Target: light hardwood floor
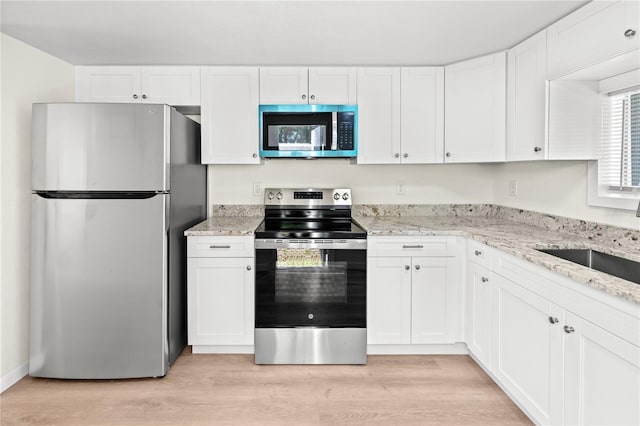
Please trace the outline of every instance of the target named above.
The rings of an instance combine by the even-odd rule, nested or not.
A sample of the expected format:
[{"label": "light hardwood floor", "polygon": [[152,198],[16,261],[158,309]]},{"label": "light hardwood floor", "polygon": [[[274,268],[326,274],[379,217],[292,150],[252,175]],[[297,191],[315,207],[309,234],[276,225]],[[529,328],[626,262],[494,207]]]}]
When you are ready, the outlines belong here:
[{"label": "light hardwood floor", "polygon": [[192,355],[188,347],[163,379],[87,381],[71,381],[25,378],[0,395],[1,425],[16,425],[310,425],[430,425],[512,425],[531,424],[529,420],[468,356],[369,356],[367,366],[254,366],[252,355]]}]

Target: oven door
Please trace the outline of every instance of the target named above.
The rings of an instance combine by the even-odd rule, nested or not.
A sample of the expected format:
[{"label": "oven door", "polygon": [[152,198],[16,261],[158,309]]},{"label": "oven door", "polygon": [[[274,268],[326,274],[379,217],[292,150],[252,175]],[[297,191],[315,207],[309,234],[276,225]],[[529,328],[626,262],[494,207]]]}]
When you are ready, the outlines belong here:
[{"label": "oven door", "polygon": [[302,327],[366,328],[366,239],[350,240],[268,240],[256,240],[255,322],[257,328]]}]

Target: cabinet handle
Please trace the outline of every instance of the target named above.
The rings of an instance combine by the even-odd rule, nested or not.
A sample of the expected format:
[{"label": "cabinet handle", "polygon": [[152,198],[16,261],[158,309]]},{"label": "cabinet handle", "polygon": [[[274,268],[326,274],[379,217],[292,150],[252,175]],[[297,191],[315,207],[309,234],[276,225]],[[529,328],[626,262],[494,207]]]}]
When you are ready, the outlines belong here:
[{"label": "cabinet handle", "polygon": [[628,29],[624,32],[624,36],[628,38],[635,36],[636,32],[636,31],[632,29]]},{"label": "cabinet handle", "polygon": [[213,249],[229,249],[232,247],[229,245],[210,245],[210,248]]},{"label": "cabinet handle", "polygon": [[573,327],[565,325],[564,328],[565,333],[569,334],[574,332],[576,330]]},{"label": "cabinet handle", "polygon": [[137,94],[133,94],[133,99],[138,99],[138,95]]},{"label": "cabinet handle", "polygon": [[310,98],[311,100],[315,100],[316,96],[315,98],[315,95],[311,95]]},{"label": "cabinet handle", "polygon": [[488,282],[490,280],[486,277],[481,277],[481,281],[484,283]]},{"label": "cabinet handle", "polygon": [[542,148],[540,147],[534,147],[534,152],[541,152],[542,150]]},{"label": "cabinet handle", "polygon": [[403,156],[404,158],[408,158],[408,153],[404,153]]},{"label": "cabinet handle", "polygon": [[448,152],[444,155],[447,157],[451,157],[452,154],[449,152]]},{"label": "cabinet handle", "polygon": [[551,324],[555,324],[559,321],[557,317],[555,317],[549,316],[548,319]]},{"label": "cabinet handle", "polygon": [[253,158],[257,158],[257,153],[253,153],[252,156]]},{"label": "cabinet handle", "polygon": [[415,265],[415,269],[418,270],[420,270],[420,265]]},{"label": "cabinet handle", "polygon": [[246,269],[248,270],[246,271],[250,271],[252,269],[251,265],[247,265]]},{"label": "cabinet handle", "polygon": [[301,97],[301,99],[306,100],[307,97],[304,93]]},{"label": "cabinet handle", "polygon": [[400,156],[400,154],[399,153],[395,153],[394,156],[395,158],[399,158]]},{"label": "cabinet handle", "polygon": [[143,94],[142,97],[142,99],[147,99],[147,95],[145,94]]},{"label": "cabinet handle", "polygon": [[402,248],[405,249],[422,249],[423,247],[424,246],[419,244],[417,245],[403,245]]},{"label": "cabinet handle", "polygon": [[474,254],[477,256],[478,256],[482,255],[482,251],[478,250],[475,250]]},{"label": "cabinet handle", "polygon": [[409,265],[405,265],[405,270],[409,270],[410,268],[410,266]]}]

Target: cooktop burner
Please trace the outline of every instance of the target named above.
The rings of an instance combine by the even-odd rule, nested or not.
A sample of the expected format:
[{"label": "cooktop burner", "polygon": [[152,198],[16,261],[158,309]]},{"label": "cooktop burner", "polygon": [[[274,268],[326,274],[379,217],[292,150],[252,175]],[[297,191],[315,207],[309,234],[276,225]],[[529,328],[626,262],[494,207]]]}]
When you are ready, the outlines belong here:
[{"label": "cooktop burner", "polygon": [[271,188],[265,190],[265,218],[255,232],[255,237],[259,239],[297,239],[301,238],[322,239],[347,239],[366,238],[366,231],[351,219],[351,189],[297,189]]}]

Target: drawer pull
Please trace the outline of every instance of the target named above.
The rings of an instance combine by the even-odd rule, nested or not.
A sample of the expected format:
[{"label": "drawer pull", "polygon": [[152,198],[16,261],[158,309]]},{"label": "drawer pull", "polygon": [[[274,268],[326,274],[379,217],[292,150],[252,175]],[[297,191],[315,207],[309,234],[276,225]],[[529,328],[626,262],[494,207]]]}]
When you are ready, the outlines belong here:
[{"label": "drawer pull", "polygon": [[417,245],[403,245],[402,248],[405,249],[422,249],[423,247],[424,246],[419,244]]},{"label": "drawer pull", "polygon": [[478,250],[475,250],[474,254],[477,256],[481,256],[482,255],[482,251]]},{"label": "drawer pull", "polygon": [[484,284],[485,283],[489,281],[490,280],[486,277],[482,277],[481,280]]},{"label": "drawer pull", "polygon": [[569,334],[574,332],[576,330],[571,326],[569,326],[565,325],[564,328],[565,333]]},{"label": "drawer pull", "polygon": [[232,247],[229,245],[210,245],[210,249],[229,249]]}]

